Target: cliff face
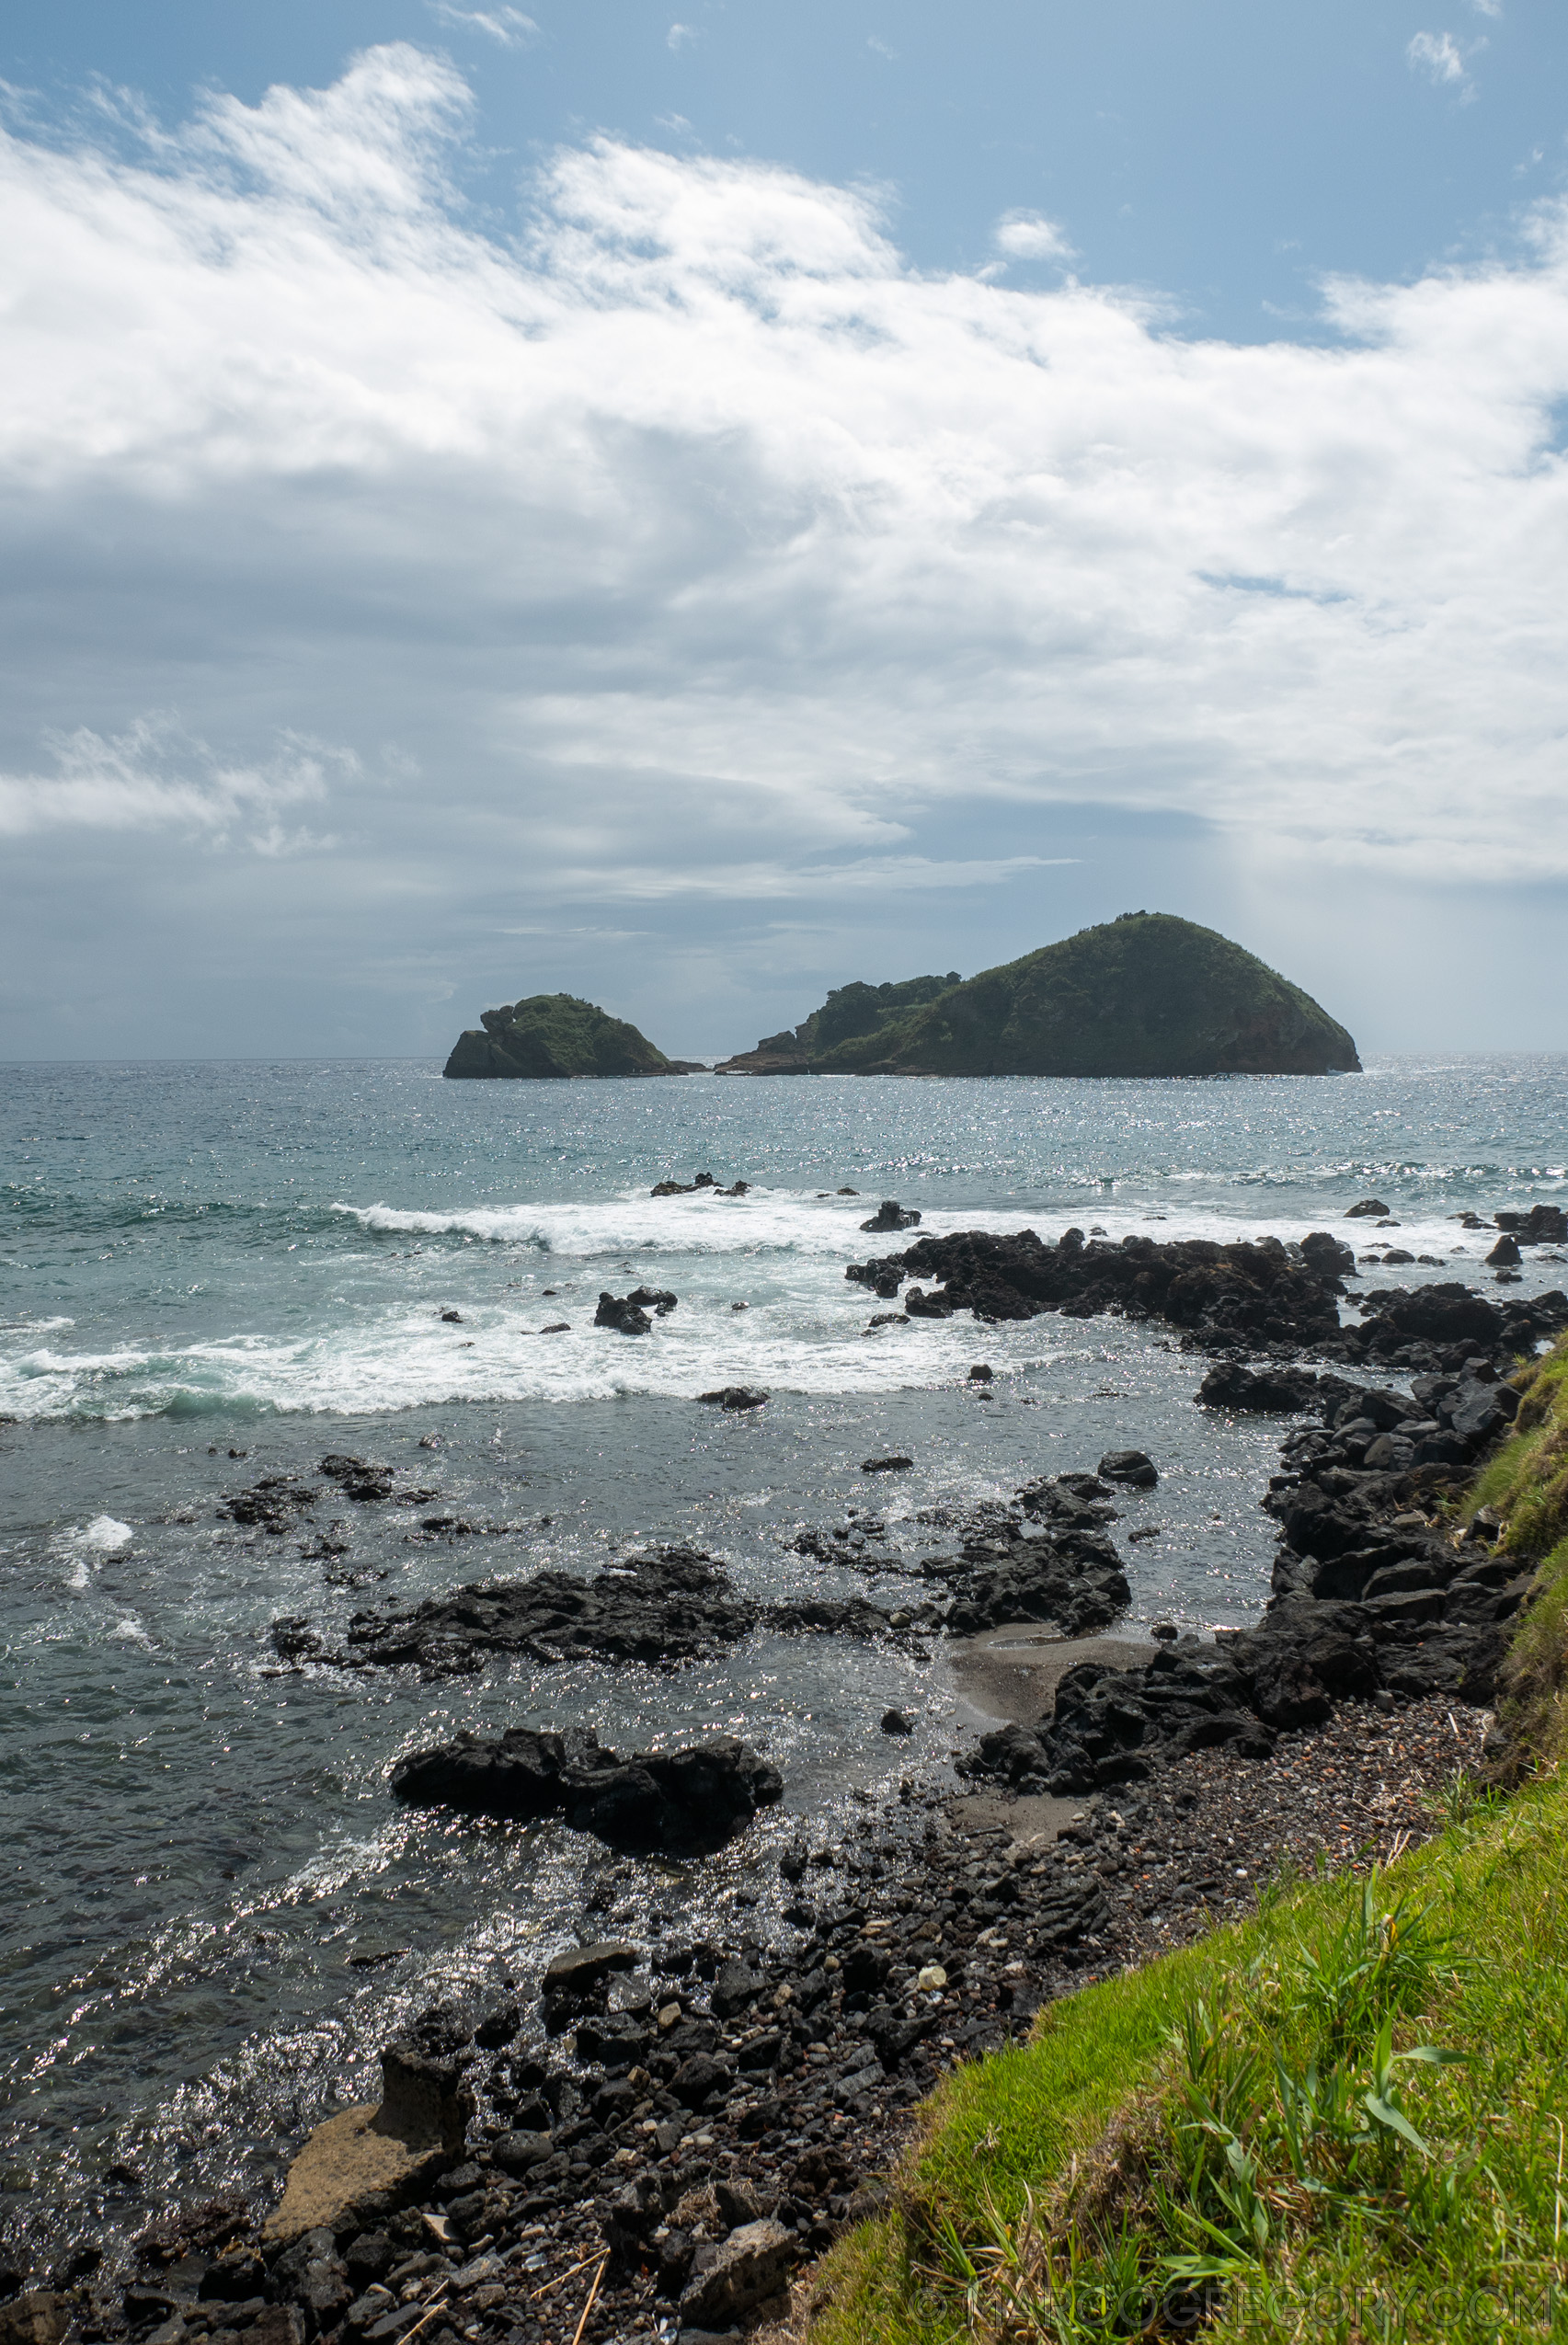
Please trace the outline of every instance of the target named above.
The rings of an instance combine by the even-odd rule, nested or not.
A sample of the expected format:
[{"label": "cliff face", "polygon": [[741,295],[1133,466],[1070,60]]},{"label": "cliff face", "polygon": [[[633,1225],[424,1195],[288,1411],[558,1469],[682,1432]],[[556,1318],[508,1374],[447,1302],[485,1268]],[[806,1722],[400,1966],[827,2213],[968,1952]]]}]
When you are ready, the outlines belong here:
[{"label": "cliff face", "polygon": [[741,1074],[831,1072],[1148,1078],[1243,1073],[1318,1074],[1360,1070],[1353,1037],[1302,990],[1219,933],[1173,916],[1140,912],[1120,917],[969,979],[927,978],[875,989],[861,984],[839,989],[806,1024],[723,1064],[717,1072]]},{"label": "cliff face", "polygon": [[696,1070],[691,1062],[670,1060],[631,1024],[612,1017],[595,1005],[566,994],[534,996],[481,1014],[481,1028],[464,1032],[451,1053],[442,1073],[452,1079],[555,1079],[679,1074]]},{"label": "cliff face", "polygon": [[1139,912],[1091,929],[967,981],[870,1035],[841,1044],[818,1062],[822,1071],[1123,1077],[1178,1077],[1239,1073],[1306,1075],[1360,1070],[1352,1036],[1299,988],[1218,933],[1173,916]]},{"label": "cliff face", "polygon": [[926,976],[875,987],[859,981],[830,991],[826,1002],[797,1027],[761,1040],[754,1051],[738,1055],[717,1067],[715,1072],[740,1074],[806,1074],[816,1070],[838,1046],[875,1035],[910,1011],[929,1003],[961,981],[958,971],[943,976]]}]

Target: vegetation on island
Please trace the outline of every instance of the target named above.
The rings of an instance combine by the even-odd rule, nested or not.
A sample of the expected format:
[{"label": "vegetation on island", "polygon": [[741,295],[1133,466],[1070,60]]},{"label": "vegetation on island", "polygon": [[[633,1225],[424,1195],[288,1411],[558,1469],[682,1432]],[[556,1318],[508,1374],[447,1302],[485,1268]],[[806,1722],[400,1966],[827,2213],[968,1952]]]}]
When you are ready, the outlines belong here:
[{"label": "vegetation on island", "polygon": [[442,1073],[452,1079],[559,1079],[670,1075],[696,1071],[692,1062],[670,1059],[634,1025],[578,997],[563,993],[536,995],[481,1014],[481,1028],[464,1032],[449,1057]]},{"label": "vegetation on island", "polygon": [[755,1050],[724,1062],[716,1071],[729,1073],[807,1074],[826,1067],[837,1047],[880,1035],[908,1012],[931,1002],[962,982],[959,971],[942,976],[930,975],[876,986],[858,981],[830,990],[826,1001],[797,1026],[761,1039]]},{"label": "vegetation on island", "polygon": [[816,1072],[1145,1078],[1359,1071],[1354,1038],[1303,990],[1217,932],[1171,915],[1138,911],[1089,929],[965,981],[920,978],[902,987],[843,988],[801,1026],[720,1066],[723,1073]]},{"label": "vegetation on island", "polygon": [[1454,1780],[1442,1832],[1382,1871],[1271,1883],[1253,1918],[1046,2008],[1028,2044],[959,2068],[933,2097],[885,2213],[842,2240],[818,2276],[810,2345],[1109,2345],[1113,2339],[1201,2334],[1225,2345],[1283,2345],[1302,2339],[1474,2341],[1568,2334],[1568,1789],[1562,1773],[1568,1607],[1568,1338],[1543,1360],[1521,1368],[1519,1429],[1478,1481],[1464,1513],[1495,1506],[1509,1552],[1541,1567],[1512,1647],[1502,1712],[1513,1791]]}]

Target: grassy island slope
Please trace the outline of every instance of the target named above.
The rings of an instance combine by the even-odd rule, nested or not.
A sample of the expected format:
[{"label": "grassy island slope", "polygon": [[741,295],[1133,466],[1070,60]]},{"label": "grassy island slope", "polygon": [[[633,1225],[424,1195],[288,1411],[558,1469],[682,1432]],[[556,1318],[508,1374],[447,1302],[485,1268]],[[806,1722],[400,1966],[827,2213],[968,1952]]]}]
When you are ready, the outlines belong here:
[{"label": "grassy island slope", "polygon": [[1219,933],[1171,915],[1139,912],[1084,931],[947,989],[921,1008],[829,1049],[816,1060],[817,1070],[926,1074],[1149,1078],[1243,1074],[1310,1074],[1360,1070],[1353,1037],[1301,989]]},{"label": "grassy island slope", "polygon": [[876,1037],[908,1012],[933,1001],[962,982],[958,971],[943,976],[931,975],[874,986],[859,981],[830,990],[825,1002],[797,1026],[761,1039],[754,1051],[740,1054],[725,1062],[716,1071],[728,1074],[807,1074],[817,1070],[839,1045]]},{"label": "grassy island slope", "polygon": [[464,1031],[452,1049],[442,1073],[452,1079],[556,1079],[668,1075],[693,1071],[688,1062],[670,1060],[634,1025],[614,1018],[596,1005],[563,993],[531,997],[482,1014],[481,1028]]},{"label": "grassy island slope", "polygon": [[1562,2146],[1568,2112],[1568,1790],[1561,1773],[1568,1660],[1568,1338],[1516,1378],[1525,1395],[1516,1433],[1480,1478],[1465,1511],[1494,1505],[1511,1553],[1539,1564],[1536,1593],[1516,1635],[1501,1709],[1516,1794],[1455,1792],[1448,1828],[1379,1875],[1314,1882],[1265,1895],[1256,1917],[1046,2008],[1029,2045],[962,2066],[933,2096],[887,2212],[841,2241],[818,2276],[809,2345],[1045,2345],[1141,2333],[1136,2306],[1163,2302],[1152,2332],[1274,2345],[1306,2336],[1471,2340],[1563,2334],[1567,2277]]}]

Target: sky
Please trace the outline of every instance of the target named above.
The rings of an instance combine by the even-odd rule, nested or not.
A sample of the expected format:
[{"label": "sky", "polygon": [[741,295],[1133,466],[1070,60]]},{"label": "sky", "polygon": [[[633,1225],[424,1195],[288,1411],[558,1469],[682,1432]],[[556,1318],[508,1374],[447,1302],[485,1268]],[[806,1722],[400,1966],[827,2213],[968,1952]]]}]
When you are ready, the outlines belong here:
[{"label": "sky", "polygon": [[1372,1052],[1568,1047],[1558,972],[1568,887],[1568,19],[1560,0],[1095,0],[683,1],[432,1],[8,0],[0,34],[0,1059],[441,1053],[484,1006],[559,989],[599,1001],[674,1054],[716,1055],[802,1019],[833,984],[989,967],[1127,909],[1166,909],[1223,930],[1308,989]]}]

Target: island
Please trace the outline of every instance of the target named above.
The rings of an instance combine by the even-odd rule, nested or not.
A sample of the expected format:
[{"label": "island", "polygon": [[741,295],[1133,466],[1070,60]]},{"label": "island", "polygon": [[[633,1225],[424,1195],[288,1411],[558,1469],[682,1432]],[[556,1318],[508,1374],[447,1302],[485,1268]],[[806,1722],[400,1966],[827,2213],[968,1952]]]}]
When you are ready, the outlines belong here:
[{"label": "island", "polygon": [[1229,1075],[1316,1075],[1362,1071],[1352,1035],[1299,987],[1218,932],[1175,916],[1140,911],[1126,913],[964,981],[955,974],[878,987],[853,985],[838,989],[804,1024],[717,1066],[720,1076],[832,1073],[1135,1079]]},{"label": "island", "polygon": [[708,1070],[695,1062],[669,1058],[633,1024],[612,1016],[600,1006],[563,993],[537,995],[481,1013],[481,1027],[462,1033],[442,1070],[448,1079],[558,1080],[682,1075]]}]

